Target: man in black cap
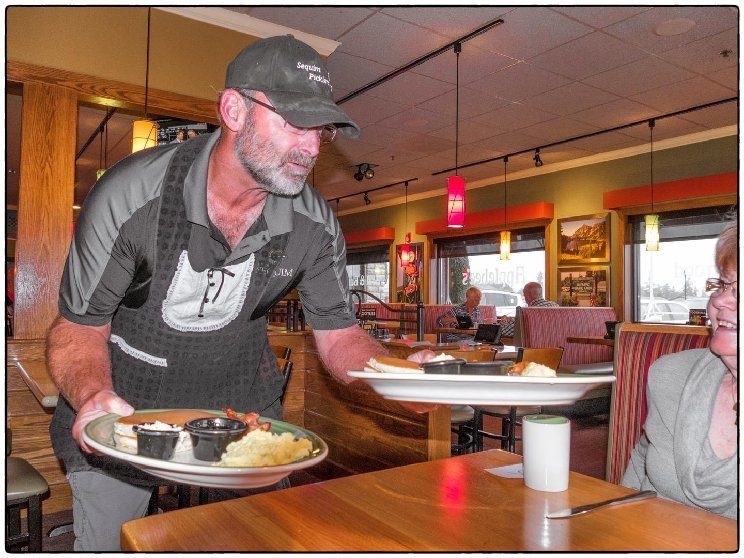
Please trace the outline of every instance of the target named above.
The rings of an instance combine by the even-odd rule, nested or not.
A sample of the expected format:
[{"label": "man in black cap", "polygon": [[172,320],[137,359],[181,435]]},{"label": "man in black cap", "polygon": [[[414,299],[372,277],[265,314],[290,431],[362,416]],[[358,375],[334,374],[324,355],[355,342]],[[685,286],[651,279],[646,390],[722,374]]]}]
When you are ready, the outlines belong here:
[{"label": "man in black cap", "polygon": [[[136,409],[179,408],[219,409],[226,407],[279,419],[283,378],[268,342],[265,313],[291,289],[297,288],[323,363],[340,382],[352,383],[345,371],[362,368],[369,357],[386,351],[356,325],[348,290],[344,239],[338,223],[327,203],[304,181],[317,159],[321,143],[332,141],[338,131],[354,139],[360,128],[333,102],[330,78],[321,57],[310,47],[288,35],[257,41],[238,54],[227,69],[226,88],[218,98],[221,131],[201,135],[184,143],[159,146],[133,154],[108,170],[93,188],[78,219],[60,290],[58,316],[47,340],[49,369],[62,395],[50,427],[56,455],[65,462],[72,491],[77,550],[118,550],[121,523],[145,514],[152,488],[160,482],[123,462],[94,454],[83,438],[83,428],[94,419],[110,413],[129,415]],[[427,410],[410,403],[409,410]]]}]

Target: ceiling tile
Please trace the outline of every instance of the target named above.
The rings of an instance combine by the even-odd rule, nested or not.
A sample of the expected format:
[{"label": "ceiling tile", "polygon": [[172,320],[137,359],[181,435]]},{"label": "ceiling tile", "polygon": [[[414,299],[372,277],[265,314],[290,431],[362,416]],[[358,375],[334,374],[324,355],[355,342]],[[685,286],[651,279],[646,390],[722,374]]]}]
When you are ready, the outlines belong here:
[{"label": "ceiling tile", "polygon": [[541,150],[541,155],[545,165],[576,159],[593,155],[594,152],[572,147],[565,145],[563,145],[545,150]]},{"label": "ceiling tile", "polygon": [[416,134],[412,133],[403,139],[396,141],[391,144],[392,147],[404,149],[408,151],[418,152],[426,155],[454,147],[454,141],[435,137],[429,134]]},{"label": "ceiling tile", "polygon": [[493,179],[494,183],[503,183],[503,162],[497,161],[499,162],[487,163],[466,168],[462,170],[458,173],[466,179],[466,183],[477,180],[481,180],[489,178]]},{"label": "ceiling tile", "polygon": [[572,114],[572,118],[603,128],[609,128],[629,123],[653,116],[658,116],[658,110],[653,109],[636,102],[626,99],[622,99]]},{"label": "ceiling tile", "polygon": [[376,87],[365,94],[375,96],[379,98],[388,99],[398,103],[404,103],[410,105],[415,105],[440,95],[450,90],[454,89],[454,85],[446,83],[421,75],[410,72],[407,72],[392,79]]},{"label": "ceiling tile", "polygon": [[[478,119],[472,120],[464,120],[460,122],[459,131],[459,142],[461,145],[468,144],[493,136],[493,126],[483,123]],[[455,141],[456,126],[452,124],[434,132],[430,132],[430,135]]]},{"label": "ceiling tile", "polygon": [[611,132],[571,142],[567,146],[599,153],[616,150],[632,146],[641,143],[637,138],[626,135],[620,132]]},{"label": "ceiling tile", "polygon": [[501,153],[510,153],[526,149],[533,148],[540,145],[539,139],[519,132],[510,132],[508,133],[500,134],[475,143],[474,145],[488,149],[496,150]]},{"label": "ceiling tile", "polygon": [[[499,98],[490,93],[478,91],[465,87],[461,86],[459,93],[459,109],[460,119],[469,119],[489,111],[509,105],[510,102]],[[452,90],[435,98],[426,101],[418,105],[421,108],[434,111],[443,114],[455,115],[457,108],[456,90]]]},{"label": "ceiling tile", "polygon": [[355,90],[367,84],[388,73],[394,69],[393,67],[377,63],[364,58],[347,54],[336,50],[329,58],[327,64],[333,86],[350,90]]},{"label": "ceiling tile", "polygon": [[680,118],[701,124],[708,128],[718,128],[738,124],[739,118],[737,104],[733,102],[724,104],[693,112],[684,114]]},{"label": "ceiling tile", "polygon": [[597,131],[598,127],[565,117],[540,123],[520,129],[521,132],[539,139],[541,143],[548,143]]},{"label": "ceiling tile", "polygon": [[574,82],[568,85],[557,88],[537,96],[526,99],[523,103],[557,115],[566,115],[618,99],[616,95],[598,89],[579,82]]},{"label": "ceiling tile", "polygon": [[[495,72],[518,62],[512,58],[480,49],[467,42],[462,45],[462,51],[459,58],[459,76],[460,87],[481,78],[485,75]],[[428,76],[455,85],[457,76],[457,56],[450,50],[414,68],[412,72]]]},{"label": "ceiling tile", "polygon": [[453,39],[461,37],[508,12],[510,8],[500,7],[439,7],[435,8],[415,7],[387,7],[381,10],[384,14],[412,23]]},{"label": "ceiling tile", "polygon": [[373,14],[376,10],[360,7],[351,8],[347,7],[294,7],[255,7],[250,10],[250,16],[289,27],[297,30],[327,38],[336,39],[350,28],[358,24],[366,18]]},{"label": "ceiling tile", "polygon": [[446,115],[418,108],[409,109],[404,113],[389,117],[379,121],[380,125],[392,128],[398,128],[404,131],[410,131],[418,133],[427,133],[441,129],[452,123],[453,125],[455,120],[454,116]]},{"label": "ceiling tile", "polygon": [[711,81],[703,77],[698,76],[686,81],[654,89],[631,97],[631,99],[640,102],[663,112],[670,112],[701,104],[735,96],[736,92]]},{"label": "ceiling tile", "polygon": [[367,143],[360,140],[352,140],[340,135],[334,142],[324,149],[325,152],[349,161],[349,164],[355,164],[361,162],[360,159],[380,149],[380,146]]},{"label": "ceiling tile", "polygon": [[513,10],[504,16],[504,24],[498,26],[471,40],[474,46],[518,59],[525,59],[530,58],[557,46],[589,33],[592,29],[547,8],[539,7],[524,7]]},{"label": "ceiling tile", "polygon": [[515,103],[499,109],[483,114],[478,117],[482,123],[492,125],[495,133],[502,131],[512,131],[545,121],[556,119],[555,115],[546,112],[527,105]]},{"label": "ceiling tile", "polygon": [[706,75],[706,77],[726,87],[735,91],[738,91],[739,85],[738,66],[732,66]]},{"label": "ceiling tile", "polygon": [[[737,14],[728,8],[720,6],[670,6],[668,7],[657,7],[605,28],[606,32],[654,53],[663,52],[737,26]],[[673,19],[688,19],[695,22],[694,27],[687,32],[679,35],[667,36],[661,36],[656,33],[656,29],[659,24]]]},{"label": "ceiling tile", "polygon": [[472,89],[489,93],[506,100],[517,101],[527,98],[569,83],[569,79],[526,63],[519,63],[489,75],[468,85]]},{"label": "ceiling tile", "polygon": [[394,67],[399,67],[429,52],[433,51],[449,42],[447,38],[425,29],[378,12],[340,37],[341,45],[338,49],[342,52],[367,58]]},{"label": "ceiling tile", "polygon": [[385,100],[369,95],[364,94],[351,99],[340,106],[354,121],[363,126],[369,124],[377,122],[395,114],[408,110],[410,107],[389,100]]},{"label": "ceiling tile", "polygon": [[[394,143],[399,143],[403,142],[410,136],[411,132],[407,130],[404,130],[397,126],[389,127],[378,124],[374,124],[365,126],[362,131],[361,140],[370,144],[388,148]],[[327,149],[326,145],[321,149]]]},{"label": "ceiling tile", "polygon": [[[530,63],[543,68],[576,79],[581,79],[629,63],[647,56],[646,52],[599,31],[595,32],[555,48],[529,60]],[[587,53],[595,53],[595,56],[587,56]]]},{"label": "ceiling tile", "polygon": [[[706,74],[721,69],[738,65],[739,60],[738,39],[737,29],[735,28],[719,34],[711,36],[659,54],[661,58],[701,74]],[[728,57],[721,56],[720,52],[726,50],[732,51]]]},{"label": "ceiling tile", "polygon": [[677,67],[654,56],[643,59],[621,67],[586,78],[584,82],[621,96],[628,96],[657,87],[691,78],[694,74],[686,70]]},{"label": "ceiling tile", "polygon": [[379,164],[384,167],[396,167],[401,166],[406,167],[408,163],[422,157],[421,153],[395,148],[384,148],[374,153],[375,159],[373,163]]},{"label": "ceiling tile", "polygon": [[[658,141],[666,139],[703,131],[706,129],[704,126],[678,117],[672,117],[659,120],[655,122],[654,133],[654,141]],[[646,126],[636,126],[623,131],[626,134],[643,140],[650,143],[650,129]]]},{"label": "ceiling tile", "polygon": [[553,7],[552,9],[581,22],[596,28],[602,28],[635,15],[649,9],[648,7],[630,6],[574,6],[570,7]]}]

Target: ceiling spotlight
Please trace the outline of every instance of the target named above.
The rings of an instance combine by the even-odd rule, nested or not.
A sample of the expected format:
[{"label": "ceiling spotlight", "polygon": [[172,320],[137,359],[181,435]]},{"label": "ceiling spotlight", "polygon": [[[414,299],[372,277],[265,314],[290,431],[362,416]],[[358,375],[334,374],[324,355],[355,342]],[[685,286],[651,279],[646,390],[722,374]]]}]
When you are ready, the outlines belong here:
[{"label": "ceiling spotlight", "polygon": [[367,192],[365,192],[364,195],[364,199],[365,205],[369,205],[372,203],[371,200],[370,200]]},{"label": "ceiling spotlight", "polygon": [[535,151],[535,154],[533,158],[535,166],[536,167],[541,167],[543,164],[543,162],[540,155],[540,150],[538,147]]},{"label": "ceiling spotlight", "polygon": [[367,179],[372,179],[375,175],[375,173],[373,169],[372,168],[368,168],[365,172],[364,174]]},{"label": "ceiling spotlight", "polygon": [[353,176],[358,181],[362,181],[364,178],[364,174],[361,170],[357,170],[357,172],[355,172]]},{"label": "ceiling spotlight", "polygon": [[362,181],[364,178],[371,179],[375,176],[375,172],[372,168],[379,165],[367,163],[361,163],[356,166],[356,171],[353,176],[357,181]]}]

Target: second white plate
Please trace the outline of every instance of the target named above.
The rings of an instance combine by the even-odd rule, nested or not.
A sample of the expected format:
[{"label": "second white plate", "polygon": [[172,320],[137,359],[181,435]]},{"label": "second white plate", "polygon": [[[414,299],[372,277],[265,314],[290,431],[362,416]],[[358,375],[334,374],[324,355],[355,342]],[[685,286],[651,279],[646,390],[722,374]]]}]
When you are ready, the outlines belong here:
[{"label": "second white plate", "polygon": [[561,376],[553,378],[523,377],[516,376],[448,375],[412,373],[408,374],[376,373],[360,371],[349,371],[348,375],[365,381],[382,397],[393,400],[447,404],[488,405],[564,405],[574,403],[586,393],[602,384],[615,382],[615,375],[594,376]]}]

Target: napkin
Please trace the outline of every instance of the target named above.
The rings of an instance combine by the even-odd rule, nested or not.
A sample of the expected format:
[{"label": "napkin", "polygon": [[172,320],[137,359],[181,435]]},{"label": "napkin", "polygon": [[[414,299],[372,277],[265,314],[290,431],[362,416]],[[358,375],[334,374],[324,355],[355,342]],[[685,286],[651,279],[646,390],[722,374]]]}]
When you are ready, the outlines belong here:
[{"label": "napkin", "polygon": [[493,474],[500,477],[507,478],[523,478],[523,463],[517,463],[511,465],[485,469],[486,472]]}]

